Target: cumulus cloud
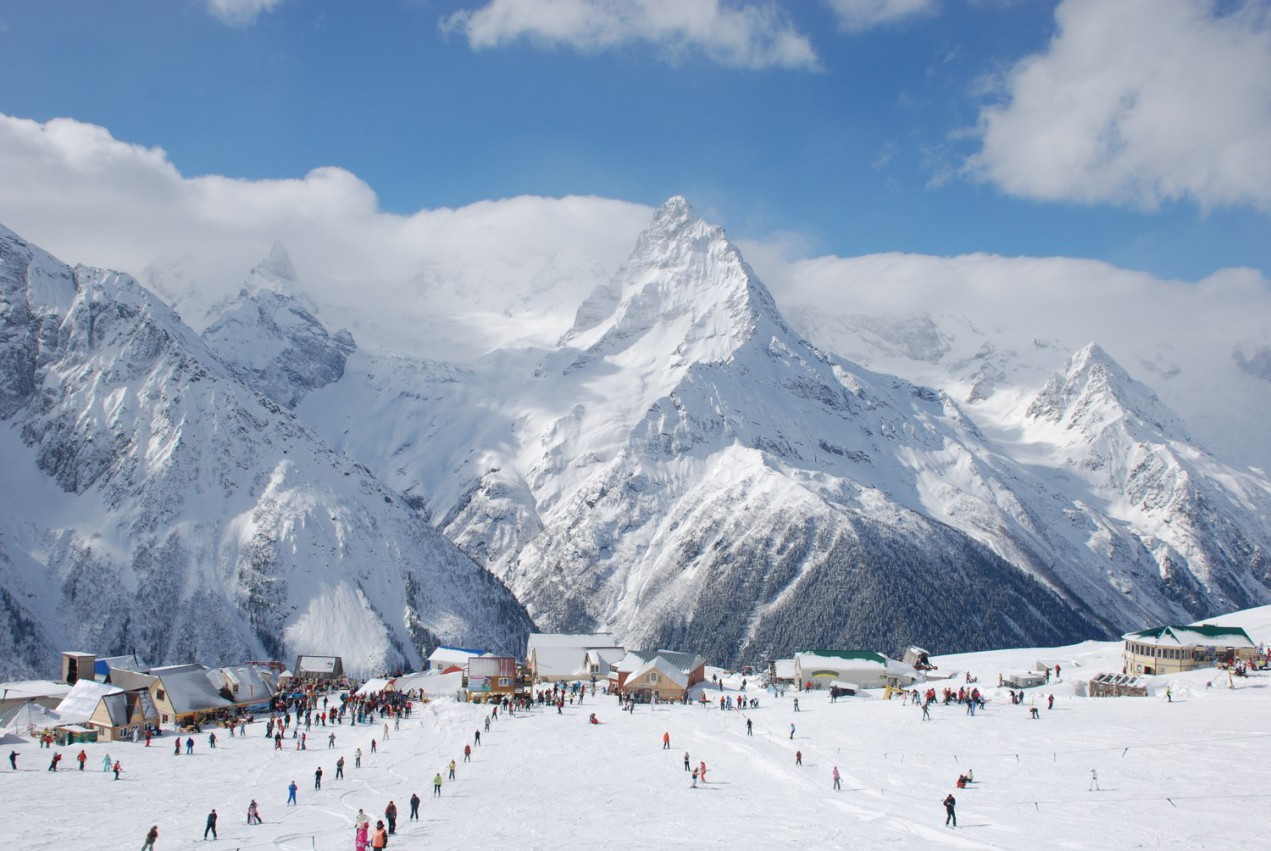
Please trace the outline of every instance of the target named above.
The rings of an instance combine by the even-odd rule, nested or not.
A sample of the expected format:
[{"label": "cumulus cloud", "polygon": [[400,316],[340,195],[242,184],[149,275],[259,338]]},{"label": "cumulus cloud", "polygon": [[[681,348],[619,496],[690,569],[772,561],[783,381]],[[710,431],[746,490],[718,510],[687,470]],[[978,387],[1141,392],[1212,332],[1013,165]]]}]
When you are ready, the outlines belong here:
[{"label": "cumulus cloud", "polygon": [[938,10],[937,0],[825,0],[836,16],[841,28],[849,32],[859,32],[894,23],[910,18],[935,14]]},{"label": "cumulus cloud", "polygon": [[1051,201],[1110,202],[1151,209],[1165,202],[1190,201],[1204,208],[1244,205],[1271,209],[1271,7],[1259,0],[1220,3],[1215,0],[1064,0],[1056,9],[1057,31],[1045,52],[1020,60],[1004,78],[1004,102],[983,108],[978,133],[982,147],[967,163],[972,173],[1014,195]]},{"label": "cumulus cloud", "polygon": [[247,26],[253,24],[261,13],[270,11],[281,4],[284,0],[206,0],[209,12],[224,23],[233,26]]},{"label": "cumulus cloud", "polygon": [[577,304],[624,259],[652,211],[640,205],[587,197],[551,198],[524,197],[401,216],[380,211],[374,190],[352,173],[328,166],[294,179],[244,180],[215,175],[186,178],[162,151],[117,140],[104,128],[65,118],[43,123],[0,115],[0,223],[64,260],[126,271],[163,294],[197,330],[206,320],[206,309],[237,291],[251,269],[278,238],[290,252],[308,296],[343,313],[333,323],[350,324],[380,316],[393,326],[366,334],[427,342],[428,323],[444,323],[460,313],[482,316],[464,342],[475,349],[497,345],[511,336],[539,332],[552,340],[567,328]]},{"label": "cumulus cloud", "polygon": [[783,68],[809,71],[818,68],[818,58],[809,40],[796,30],[788,18],[771,1],[729,6],[719,0],[492,0],[481,9],[460,11],[443,20],[442,31],[462,33],[474,50],[500,47],[522,39],[548,46],[565,46],[588,54],[635,42],[645,42],[661,47],[669,58],[697,50],[720,65],[748,69]]}]

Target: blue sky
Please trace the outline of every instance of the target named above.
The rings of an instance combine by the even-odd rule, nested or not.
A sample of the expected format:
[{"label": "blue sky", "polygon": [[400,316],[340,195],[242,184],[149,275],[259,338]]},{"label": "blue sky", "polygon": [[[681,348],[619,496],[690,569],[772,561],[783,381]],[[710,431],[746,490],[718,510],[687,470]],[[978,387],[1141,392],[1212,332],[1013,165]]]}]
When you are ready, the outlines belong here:
[{"label": "blue sky", "polygon": [[848,256],[888,251],[946,255],[969,253],[1095,258],[1162,277],[1196,281],[1223,267],[1249,266],[1271,276],[1271,5],[1264,0],[806,0],[794,3],[762,0],[483,0],[354,2],[350,0],[203,0],[81,2],[0,0],[0,114],[41,124],[60,117],[103,128],[118,142],[158,150],[183,177],[217,175],[249,181],[301,180],[313,169],[335,165],[371,187],[382,211],[403,214],[519,195],[593,195],[650,205],[681,193],[736,238],[784,240],[796,254]]}]

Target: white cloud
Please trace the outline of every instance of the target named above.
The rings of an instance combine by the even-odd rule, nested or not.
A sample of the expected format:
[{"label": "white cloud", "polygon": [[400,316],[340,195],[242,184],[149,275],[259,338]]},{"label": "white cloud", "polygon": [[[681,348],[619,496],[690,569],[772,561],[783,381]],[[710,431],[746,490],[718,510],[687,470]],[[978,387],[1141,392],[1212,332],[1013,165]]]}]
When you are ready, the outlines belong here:
[{"label": "white cloud", "polygon": [[649,42],[662,48],[670,58],[696,49],[721,65],[748,69],[783,68],[814,71],[819,63],[813,46],[772,2],[727,5],[719,0],[493,0],[476,11],[460,11],[442,21],[443,30],[463,33],[474,50],[500,47],[523,38],[548,46],[567,46],[588,54],[635,42]]},{"label": "white cloud", "polygon": [[233,26],[247,26],[253,24],[261,13],[270,11],[281,4],[284,0],[206,0],[209,12],[224,23]]},{"label": "white cloud", "polygon": [[936,0],[825,0],[837,17],[841,28],[850,32],[858,32],[895,23],[909,18],[934,14],[938,9]]},{"label": "white cloud", "polygon": [[[43,123],[0,115],[0,222],[65,261],[122,270],[163,291],[194,327],[202,327],[206,308],[238,290],[250,269],[265,256],[275,238],[286,245],[308,294],[321,304],[360,310],[363,317],[378,314],[395,327],[383,331],[399,340],[420,336],[421,321],[443,323],[460,311],[491,316],[467,342],[473,347],[498,344],[497,335],[522,333],[532,320],[547,313],[561,328],[545,327],[544,334],[562,334],[585,295],[624,259],[652,211],[640,205],[588,197],[549,198],[523,197],[401,216],[380,211],[374,190],[350,172],[334,167],[318,168],[297,179],[243,180],[220,176],[184,177],[161,150],[118,141],[104,128],[64,118]],[[343,314],[332,324],[352,323]]]},{"label": "white cloud", "polygon": [[1038,199],[1088,203],[1113,202],[1151,209],[1167,201],[1191,200],[1203,208],[1245,205],[1271,209],[1271,6],[1259,0],[1222,4],[1223,14],[1214,0],[1064,0],[1056,10],[1057,32],[1046,51],[1020,61],[1006,76],[1004,103],[983,109],[979,129],[983,148],[967,163],[972,173],[1011,194]]}]

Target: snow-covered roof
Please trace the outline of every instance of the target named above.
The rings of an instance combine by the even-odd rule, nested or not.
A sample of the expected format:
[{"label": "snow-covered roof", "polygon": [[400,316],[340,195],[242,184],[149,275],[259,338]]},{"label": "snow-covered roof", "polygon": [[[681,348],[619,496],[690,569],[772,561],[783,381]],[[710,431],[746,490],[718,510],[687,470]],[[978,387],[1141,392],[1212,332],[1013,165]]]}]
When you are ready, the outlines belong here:
[{"label": "snow-covered roof", "polygon": [[25,732],[31,725],[40,728],[54,726],[61,723],[60,718],[41,705],[31,700],[8,709],[0,714],[0,730],[10,730],[18,732]]},{"label": "snow-covered roof", "polygon": [[699,667],[705,664],[704,658],[697,654],[671,650],[641,651],[631,650],[615,666],[618,671],[633,674],[644,667],[653,660],[660,657],[673,667],[687,675]]},{"label": "snow-covered roof", "polygon": [[124,694],[123,690],[115,686],[84,679],[80,679],[74,684],[69,693],[59,704],[56,711],[63,723],[86,723],[91,717],[104,697]]},{"label": "snow-covered roof", "polygon": [[144,673],[149,670],[149,666],[138,656],[134,653],[120,656],[97,658],[93,669],[97,675],[109,675],[117,669],[122,669]]},{"label": "snow-covered roof", "polygon": [[580,650],[601,647],[618,647],[611,633],[579,634],[531,633],[528,638],[527,645],[527,658],[536,649],[541,650],[547,648],[572,648]]},{"label": "snow-covered roof", "polygon": [[323,656],[303,655],[298,658],[296,669],[296,674],[311,673],[331,674],[335,672],[340,657],[332,656]]},{"label": "snow-covered roof", "polygon": [[598,670],[607,672],[609,668],[618,664],[627,653],[621,647],[605,647],[603,648],[592,648],[586,651],[585,658],[586,665],[590,667],[594,666]]},{"label": "snow-covered roof", "polygon": [[167,668],[152,669],[152,673],[159,678],[167,699],[177,716],[214,709],[232,707],[232,703],[221,696],[208,675],[209,671],[199,665],[180,665]]},{"label": "snow-covered roof", "polygon": [[41,680],[30,680],[9,682],[0,684],[5,700],[29,700],[39,698],[64,698],[71,690],[72,686],[65,683]]},{"label": "snow-covered roof", "polygon": [[1243,628],[1205,624],[1168,625],[1125,634],[1122,638],[1148,644],[1177,647],[1214,646],[1251,648],[1256,647]]},{"label": "snow-covered roof", "polygon": [[626,682],[629,684],[638,680],[650,672],[655,671],[675,683],[681,688],[688,688],[688,674],[678,666],[672,663],[660,654],[656,654],[643,665],[631,673]]},{"label": "snow-covered roof", "polygon": [[469,658],[485,655],[481,650],[445,646],[436,648],[427,658],[432,667],[443,668],[453,665],[465,666]]},{"label": "snow-covered roof", "polygon": [[537,673],[540,678],[557,677],[582,677],[588,675],[585,665],[586,661],[586,650],[575,647],[550,647],[546,648],[535,648],[534,657]]},{"label": "snow-covered roof", "polygon": [[788,659],[779,659],[774,662],[774,672],[776,679],[793,680],[796,676],[796,660],[792,658]]},{"label": "snow-covered roof", "polygon": [[234,701],[241,704],[268,701],[277,692],[277,683],[272,672],[255,665],[240,665],[219,668],[207,673],[214,687],[220,689],[222,681],[232,696]]}]

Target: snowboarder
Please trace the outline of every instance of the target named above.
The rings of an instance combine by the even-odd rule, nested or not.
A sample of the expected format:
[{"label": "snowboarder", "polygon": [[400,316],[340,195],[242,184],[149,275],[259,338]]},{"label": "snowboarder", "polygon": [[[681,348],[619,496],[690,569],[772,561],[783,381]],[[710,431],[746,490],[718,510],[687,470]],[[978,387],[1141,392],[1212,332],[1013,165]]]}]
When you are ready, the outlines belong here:
[{"label": "snowboarder", "polygon": [[409,820],[418,820],[419,816],[419,808],[421,801],[417,793],[412,793],[410,800],[410,811]]},{"label": "snowboarder", "polygon": [[389,835],[395,835],[395,827],[397,816],[397,809],[394,802],[390,801],[385,811],[385,817],[387,821]]},{"label": "snowboarder", "polygon": [[950,792],[942,802],[946,810],[946,826],[950,826],[956,829],[957,823],[955,808],[956,806],[956,800]]},{"label": "snowboarder", "polygon": [[437,772],[433,781],[434,789],[434,797],[441,797],[442,777],[441,772]]},{"label": "snowboarder", "polygon": [[1088,791],[1102,791],[1099,785],[1097,771],[1092,768],[1091,771],[1091,779]]},{"label": "snowboarder", "polygon": [[314,779],[314,790],[321,790],[321,782],[323,771],[320,766],[315,770]]},{"label": "snowboarder", "polygon": [[205,832],[203,838],[206,842],[208,832],[210,831],[214,840],[218,839],[216,830],[217,814],[215,809],[212,809],[208,815],[206,821]]},{"label": "snowboarder", "polygon": [[153,851],[155,841],[157,840],[158,834],[157,825],[153,825],[147,833],[141,851]]},{"label": "snowboarder", "polygon": [[287,805],[297,805],[296,794],[299,788],[294,780],[288,785],[289,796],[287,800]]},{"label": "snowboarder", "polygon": [[832,772],[833,784],[833,789],[837,791],[841,791],[841,776],[838,768],[835,765]]},{"label": "snowboarder", "polygon": [[247,812],[247,825],[258,825],[262,823],[259,815],[257,802],[253,799],[250,803]]}]

